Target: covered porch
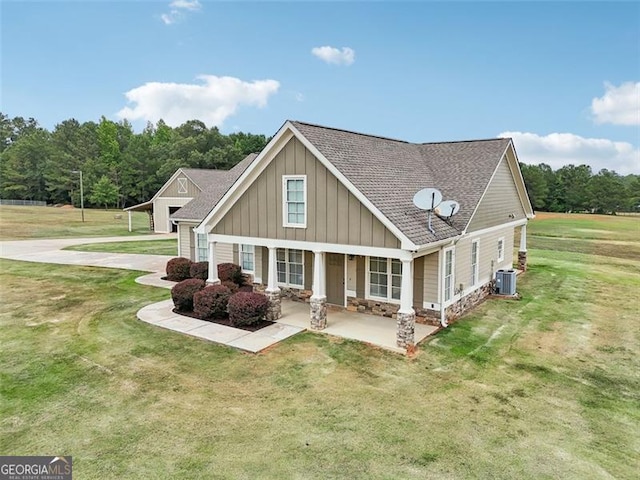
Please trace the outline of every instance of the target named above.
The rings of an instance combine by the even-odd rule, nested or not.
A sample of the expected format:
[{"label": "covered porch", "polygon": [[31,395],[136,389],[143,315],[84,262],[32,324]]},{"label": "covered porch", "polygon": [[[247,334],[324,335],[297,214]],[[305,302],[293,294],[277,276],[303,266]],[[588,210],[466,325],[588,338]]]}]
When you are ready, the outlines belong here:
[{"label": "covered porch", "polygon": [[[342,308],[328,306],[329,312],[327,316],[326,327],[320,332],[339,337],[363,342],[399,353],[406,353],[406,348],[398,347],[396,341],[397,321],[390,318],[348,311]],[[297,301],[282,299],[281,304],[281,318],[277,320],[278,323],[308,329],[310,325],[309,320],[310,308],[309,304]],[[414,336],[416,345],[440,329],[440,327],[422,324],[415,324]]]}]

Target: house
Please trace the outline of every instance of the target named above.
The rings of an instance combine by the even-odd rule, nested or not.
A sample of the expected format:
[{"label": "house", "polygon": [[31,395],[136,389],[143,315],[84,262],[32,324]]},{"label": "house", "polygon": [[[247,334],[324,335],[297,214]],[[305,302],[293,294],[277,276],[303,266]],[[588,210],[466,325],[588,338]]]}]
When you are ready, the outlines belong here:
[{"label": "house", "polygon": [[[247,158],[227,174],[224,180],[212,186],[170,217],[179,224],[180,255],[209,262],[209,283],[218,283],[216,264],[226,261],[237,261],[271,300],[271,318],[279,318],[281,296],[303,299],[310,303],[310,328],[320,330],[327,325],[327,304],[397,319],[396,342],[399,347],[413,347],[415,320],[448,323],[488,295],[497,269],[512,267],[516,229],[520,230],[520,267],[526,266],[526,223],[533,215],[511,138],[418,144],[287,120],[261,153]],[[459,213],[447,219],[434,215],[429,226],[426,212],[413,205],[414,194],[426,187],[438,188],[446,198],[460,203]]]},{"label": "house", "polygon": [[131,221],[131,211],[146,211],[149,215],[150,229],[157,233],[168,233],[177,231],[177,225],[170,220],[170,215],[177,211],[196,197],[209,185],[214,184],[226,175],[227,171],[201,169],[179,168],[171,177],[158,191],[151,200],[123,209],[129,214],[129,232],[132,228]]}]

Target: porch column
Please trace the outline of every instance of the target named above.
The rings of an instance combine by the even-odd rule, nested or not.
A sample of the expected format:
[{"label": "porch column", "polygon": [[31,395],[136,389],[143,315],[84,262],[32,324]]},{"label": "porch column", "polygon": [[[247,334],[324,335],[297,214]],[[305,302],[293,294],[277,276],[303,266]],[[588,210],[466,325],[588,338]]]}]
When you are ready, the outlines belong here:
[{"label": "porch column", "polygon": [[313,330],[321,330],[326,328],[327,320],[326,293],[325,295],[326,282],[325,267],[324,263],[325,257],[324,252],[314,251],[313,285],[312,287],[313,293],[310,299],[310,328]]},{"label": "porch column", "polygon": [[268,247],[269,262],[268,263],[268,279],[267,286],[265,293],[269,300],[269,309],[267,315],[267,319],[271,321],[275,321],[281,317],[281,304],[280,289],[277,285],[277,265],[276,248],[272,247]]},{"label": "porch column", "polygon": [[397,346],[402,348],[409,349],[414,346],[415,338],[414,334],[415,328],[415,312],[413,308],[413,260],[406,260],[402,259],[401,297],[400,299],[401,305],[397,313]]},{"label": "porch column", "polygon": [[523,271],[526,271],[527,265],[527,251],[526,232],[526,228],[527,224],[523,224],[521,228],[520,245],[518,255],[518,268]]},{"label": "porch column", "polygon": [[215,251],[216,242],[209,242],[208,245],[209,249],[208,270],[208,277],[206,283],[209,284],[219,284],[220,282],[218,277],[217,264],[216,258]]},{"label": "porch column", "polygon": [[130,210],[126,213],[128,213],[128,231],[131,232],[132,232],[132,213]]}]

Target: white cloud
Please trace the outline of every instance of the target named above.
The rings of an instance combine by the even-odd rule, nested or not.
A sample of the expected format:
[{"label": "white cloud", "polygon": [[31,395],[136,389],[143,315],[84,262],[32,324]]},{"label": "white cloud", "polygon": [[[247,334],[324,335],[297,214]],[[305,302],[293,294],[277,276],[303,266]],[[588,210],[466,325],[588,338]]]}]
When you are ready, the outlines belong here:
[{"label": "white cloud", "polygon": [[602,97],[593,99],[591,105],[591,111],[594,117],[594,121],[599,124],[608,123],[618,125],[640,125],[640,82],[626,82],[617,87],[609,83],[605,83],[605,93]]},{"label": "white cloud", "polygon": [[125,93],[127,100],[135,105],[125,107],[117,113],[118,117],[130,120],[142,120],[156,122],[161,118],[169,125],[174,127],[192,119],[199,119],[209,126],[221,126],[228,117],[233,116],[239,106],[265,107],[270,96],[277,92],[280,85],[278,81],[269,79],[246,82],[234,77],[219,77],[211,75],[201,75],[196,78],[203,82],[199,84],[187,84],[152,82],[146,83]]},{"label": "white cloud", "polygon": [[323,46],[319,47],[314,47],[311,51],[312,54],[318,58],[329,64],[344,65],[348,66],[354,63],[355,59],[355,51],[348,47],[343,47],[341,51],[337,48],[329,46]]},{"label": "white cloud", "polygon": [[170,9],[169,13],[165,13],[160,16],[161,20],[167,25],[170,25],[177,22],[178,20],[182,19],[184,15],[184,11],[188,11],[193,12],[200,10],[202,6],[198,0],[173,0],[169,5]]},{"label": "white cloud", "polygon": [[192,11],[196,11],[200,9],[201,5],[198,0],[191,0],[193,1],[185,0],[175,0],[170,3],[170,7],[177,9],[183,9]]},{"label": "white cloud", "polygon": [[616,142],[606,139],[586,138],[570,133],[553,133],[545,136],[541,136],[534,133],[516,132],[502,132],[497,137],[512,137],[520,160],[527,164],[547,163],[555,170],[569,164],[579,165],[584,164],[589,165],[594,173],[604,168],[615,171],[620,174],[640,173],[640,149],[627,142]]}]

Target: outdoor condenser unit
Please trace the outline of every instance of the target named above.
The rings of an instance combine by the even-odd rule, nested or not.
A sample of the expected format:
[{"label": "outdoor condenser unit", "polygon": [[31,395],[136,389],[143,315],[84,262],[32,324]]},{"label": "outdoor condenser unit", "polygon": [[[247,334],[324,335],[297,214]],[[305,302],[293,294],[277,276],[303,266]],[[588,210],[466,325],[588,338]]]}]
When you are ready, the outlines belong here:
[{"label": "outdoor condenser unit", "polygon": [[512,269],[507,270],[501,269],[496,272],[496,289],[498,294],[503,295],[516,295],[516,271]]}]

